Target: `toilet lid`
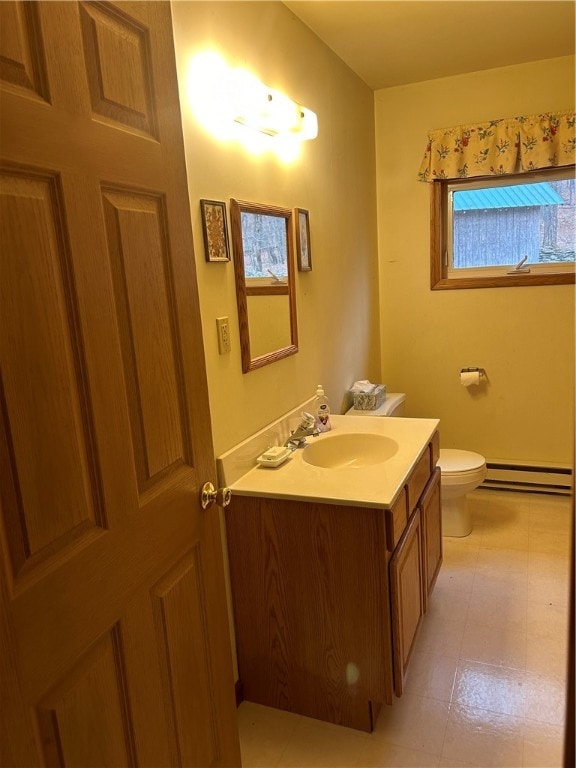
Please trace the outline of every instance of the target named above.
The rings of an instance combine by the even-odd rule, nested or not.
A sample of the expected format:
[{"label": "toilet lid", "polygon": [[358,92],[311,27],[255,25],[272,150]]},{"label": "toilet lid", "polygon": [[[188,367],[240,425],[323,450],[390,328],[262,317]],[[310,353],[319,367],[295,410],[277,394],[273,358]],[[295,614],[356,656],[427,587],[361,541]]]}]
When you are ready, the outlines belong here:
[{"label": "toilet lid", "polygon": [[481,469],[485,464],[485,457],[477,453],[469,451],[456,449],[441,449],[438,464],[443,474],[450,473],[458,473],[471,471]]}]

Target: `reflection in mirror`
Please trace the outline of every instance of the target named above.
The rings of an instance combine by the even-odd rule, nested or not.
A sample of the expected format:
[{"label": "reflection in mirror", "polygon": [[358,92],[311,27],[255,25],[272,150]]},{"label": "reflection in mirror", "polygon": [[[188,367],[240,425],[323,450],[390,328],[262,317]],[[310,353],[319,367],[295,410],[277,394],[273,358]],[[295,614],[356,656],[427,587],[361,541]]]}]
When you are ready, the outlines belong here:
[{"label": "reflection in mirror", "polygon": [[292,234],[292,212],[288,209],[232,199],[230,205],[242,363],[242,369],[245,373],[297,352],[297,333]]}]

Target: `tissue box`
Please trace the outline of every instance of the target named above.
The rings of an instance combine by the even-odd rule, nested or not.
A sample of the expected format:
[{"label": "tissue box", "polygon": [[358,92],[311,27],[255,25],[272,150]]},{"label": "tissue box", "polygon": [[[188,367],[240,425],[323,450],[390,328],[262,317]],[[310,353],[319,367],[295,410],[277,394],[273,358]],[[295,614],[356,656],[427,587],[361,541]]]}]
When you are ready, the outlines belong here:
[{"label": "tissue box", "polygon": [[354,393],[354,410],[373,410],[379,407],[383,403],[386,396],[386,385],[375,385],[372,389],[367,392],[359,393]]}]

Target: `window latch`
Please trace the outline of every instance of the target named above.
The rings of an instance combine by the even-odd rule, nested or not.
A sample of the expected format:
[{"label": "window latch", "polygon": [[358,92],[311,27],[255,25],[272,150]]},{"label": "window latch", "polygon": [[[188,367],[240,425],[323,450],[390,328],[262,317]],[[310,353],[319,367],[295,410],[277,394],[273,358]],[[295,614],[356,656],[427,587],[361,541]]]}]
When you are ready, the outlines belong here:
[{"label": "window latch", "polygon": [[529,256],[525,255],[512,270],[510,270],[506,273],[509,275],[514,275],[520,273],[530,273],[530,268],[523,266]]}]

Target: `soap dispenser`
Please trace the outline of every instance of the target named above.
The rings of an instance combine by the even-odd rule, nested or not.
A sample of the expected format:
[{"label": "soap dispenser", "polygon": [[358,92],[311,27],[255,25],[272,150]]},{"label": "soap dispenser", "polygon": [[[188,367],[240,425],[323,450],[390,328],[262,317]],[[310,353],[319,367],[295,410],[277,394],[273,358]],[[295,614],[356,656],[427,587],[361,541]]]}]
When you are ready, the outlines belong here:
[{"label": "soap dispenser", "polygon": [[330,416],[330,409],[328,399],[321,384],[317,386],[316,397],[314,403],[314,416],[315,414],[316,425],[321,432],[326,432],[331,429]]}]

